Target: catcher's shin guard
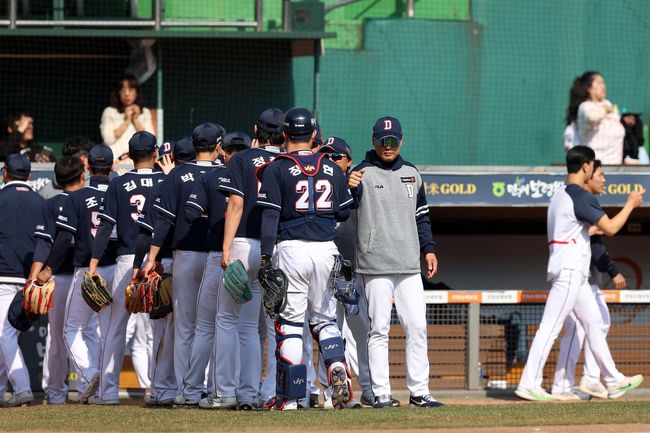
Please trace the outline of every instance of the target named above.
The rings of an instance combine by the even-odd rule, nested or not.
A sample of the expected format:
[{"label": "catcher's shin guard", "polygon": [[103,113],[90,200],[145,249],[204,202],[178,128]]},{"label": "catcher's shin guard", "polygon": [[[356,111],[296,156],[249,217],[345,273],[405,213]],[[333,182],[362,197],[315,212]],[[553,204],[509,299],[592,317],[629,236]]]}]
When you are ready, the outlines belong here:
[{"label": "catcher's shin guard", "polygon": [[298,364],[292,365],[282,358],[277,361],[276,368],[277,373],[276,378],[276,409],[282,409],[287,400],[300,399],[306,397],[306,366],[303,364]]},{"label": "catcher's shin guard", "polygon": [[282,409],[287,400],[304,398],[306,395],[306,367],[302,362],[302,337],[303,323],[288,321],[281,318],[275,321],[276,337],[276,409]]}]

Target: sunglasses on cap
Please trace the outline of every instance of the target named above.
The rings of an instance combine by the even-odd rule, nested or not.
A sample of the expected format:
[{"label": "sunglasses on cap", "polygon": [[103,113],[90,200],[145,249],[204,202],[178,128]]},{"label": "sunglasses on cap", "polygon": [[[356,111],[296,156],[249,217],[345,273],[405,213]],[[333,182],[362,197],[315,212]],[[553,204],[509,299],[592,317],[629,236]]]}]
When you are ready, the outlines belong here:
[{"label": "sunglasses on cap", "polygon": [[395,148],[399,146],[400,144],[400,140],[395,137],[391,136],[389,136],[379,139],[373,139],[374,143],[380,146],[385,148],[388,147]]},{"label": "sunglasses on cap", "polygon": [[337,162],[335,161],[339,161],[344,158],[348,158],[346,154],[338,153],[331,153],[325,155],[331,160]]}]

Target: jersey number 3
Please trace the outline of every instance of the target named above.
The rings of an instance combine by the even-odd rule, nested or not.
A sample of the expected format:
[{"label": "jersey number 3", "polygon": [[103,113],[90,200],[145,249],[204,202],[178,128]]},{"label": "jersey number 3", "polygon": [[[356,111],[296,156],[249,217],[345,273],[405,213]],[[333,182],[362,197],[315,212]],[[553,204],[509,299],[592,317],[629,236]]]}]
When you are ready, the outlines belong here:
[{"label": "jersey number 3", "polygon": [[130,205],[136,207],[136,212],[132,212],[130,215],[134,221],[137,221],[139,215],[143,210],[146,198],[143,194],[135,194],[130,197],[129,201]]},{"label": "jersey number 3", "polygon": [[[315,209],[324,211],[333,209],[333,204],[331,200],[332,192],[332,185],[330,181],[321,179],[315,182],[314,189],[317,196],[315,204]],[[301,194],[296,202],[295,207],[296,211],[309,211],[309,195],[308,180],[301,180],[296,183],[296,192]]]}]

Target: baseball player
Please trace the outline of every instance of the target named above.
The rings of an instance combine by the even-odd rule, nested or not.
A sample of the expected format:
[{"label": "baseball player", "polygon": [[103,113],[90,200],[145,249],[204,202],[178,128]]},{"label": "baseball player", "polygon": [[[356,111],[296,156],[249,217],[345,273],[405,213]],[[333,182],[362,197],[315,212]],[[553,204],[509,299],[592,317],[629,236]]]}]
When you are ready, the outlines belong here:
[{"label": "baseball player", "polygon": [[373,393],[375,397],[373,408],[393,408],[389,377],[388,354],[388,335],[390,327],[392,305],[394,300],[398,316],[406,334],[407,386],[410,392],[409,402],[411,406],[432,408],[445,406],[431,396],[428,388],[429,376],[429,364],[427,350],[427,326],[423,286],[420,272],[420,253],[424,254],[428,270],[427,277],[431,278],[437,271],[437,259],[432,235],[427,202],[422,180],[416,168],[401,157],[402,129],[399,120],[393,117],[382,117],[377,120],[373,128],[373,149],[367,152],[364,161],[353,169],[348,182],[357,208],[356,271],[361,277],[368,305],[368,313],[371,325],[368,341],[369,366]]},{"label": "baseball player", "polygon": [[100,368],[101,376],[97,398],[92,398],[92,403],[110,405],[119,404],[119,374],[121,370],[125,349],[127,323],[130,314],[125,307],[125,288],[131,280],[136,240],[139,229],[136,223],[154,185],[164,180],[164,173],[153,171],[157,155],[156,138],[150,132],[142,131],[134,134],[129,141],[129,157],[133,160],[135,169],[111,180],[98,216],[100,223],[93,245],[92,256],[88,269],[89,274],[96,274],[100,258],[104,255],[110,235],[115,226],[119,227],[118,233],[118,247],[115,271],[110,289],[114,302],[99,313],[99,320],[101,340],[100,355]]},{"label": "baseball player", "polygon": [[[223,287],[221,260],[225,217],[227,205],[225,196],[219,192],[218,185],[227,170],[225,165],[203,175],[185,204],[185,217],[190,222],[198,221],[207,214],[208,230],[206,245],[209,251],[204,273],[199,290],[196,317],[196,328],[190,354],[190,368],[184,380],[183,396],[187,401],[201,397],[206,366],[209,359],[214,360],[211,370],[214,392],[201,399],[198,406],[208,409],[225,409],[238,407],[243,410],[252,410],[256,403],[258,382],[261,368],[259,362],[259,337],[257,333],[257,315],[260,303],[259,290],[255,299],[242,305],[236,303]],[[224,136],[219,154],[227,165],[238,151],[250,148],[251,139],[243,132],[231,132]],[[226,315],[233,324],[225,333],[219,332]],[[254,310],[253,333],[250,332],[250,310]],[[237,353],[241,353],[241,369],[237,370]],[[242,342],[240,351],[237,347],[239,343],[237,336]],[[245,324],[238,331],[237,323]]]},{"label": "baseball player", "polygon": [[[585,339],[585,330],[572,311],[567,317],[564,324],[564,334],[560,344],[560,353],[556,364],[552,394],[557,400],[575,400],[586,399],[590,396],[601,398],[608,398],[607,390],[600,381],[600,369],[588,344],[584,345],[585,351],[584,373],[577,391],[575,387],[575,369],[581,349]],[[608,254],[600,234],[591,234],[593,227],[590,229],[591,263],[589,281],[601,314],[604,333],[608,333],[611,321],[608,308],[603,295],[600,290],[602,276],[601,272],[606,272],[612,279],[617,289],[623,289],[627,286],[625,278],[620,272],[616,264]],[[594,165],[594,173],[591,179],[585,185],[585,189],[595,195],[603,194],[606,181],[600,160],[595,160]]]},{"label": "baseball player", "polygon": [[275,322],[277,346],[276,353],[276,410],[297,410],[299,399],[305,397],[306,368],[302,361],[302,333],[307,310],[312,334],[318,343],[327,370],[333,407],[344,408],[352,398],[351,380],[345,361],[344,345],[336,320],[336,300],[326,286],[338,250],[333,241],[336,237],[336,222],[347,219],[352,201],[344,176],[340,169],[321,154],[314,154],[310,149],[316,134],[314,117],[307,108],[294,108],[285,113],[284,126],[287,155],[280,155],[257,172],[262,183],[256,203],[263,207],[261,231],[261,273],[271,268],[271,259],[277,238],[277,265],[287,276],[289,285],[286,307]]},{"label": "baseball player", "polygon": [[594,225],[608,236],[612,236],[620,230],[634,209],[642,204],[644,191],[631,193],[623,209],[613,218],[609,218],[601,208],[595,196],[584,189],[584,185],[592,177],[595,157],[594,150],[585,146],[575,146],[566,153],[567,174],[566,185],[556,191],[550,201],[547,220],[549,255],[547,277],[552,283],[540,325],[532,342],[520,382],[515,392],[520,398],[528,400],[554,400],[555,398],[541,387],[543,368],[552,346],[569,314],[573,311],[585,329],[589,345],[608,387],[608,398],[618,398],[631,389],[638,387],[644,379],[642,375],[627,377],[617,370],[607,344],[602,314],[588,280],[588,273],[591,256],[589,236],[589,227]]},{"label": "baseball player", "polygon": [[[285,141],[281,131],[285,113],[276,108],[268,108],[260,114],[254,125],[255,138],[253,148],[235,154],[228,164],[228,168],[221,177],[219,184],[219,190],[228,196],[228,206],[226,214],[222,259],[220,264],[225,268],[231,260],[241,259],[248,272],[252,290],[255,295],[261,293],[257,275],[259,268],[259,258],[257,254],[259,247],[261,216],[261,209],[255,206],[259,184],[255,176],[257,168],[271,161],[278,155],[284,152],[281,146]],[[231,354],[221,354],[222,358],[230,372],[234,361]],[[274,381],[267,386],[274,389],[265,392],[262,386],[263,401],[275,395]],[[232,317],[227,323],[221,322],[221,330],[225,326],[245,326],[233,323]],[[218,341],[231,341],[235,337],[222,336]],[[252,302],[262,308],[259,300],[256,296]],[[267,371],[275,371],[275,366],[267,364]],[[273,340],[274,348],[274,335],[271,330],[269,341]],[[269,342],[269,353],[273,350]],[[268,325],[273,329],[272,320]],[[220,336],[224,333],[220,330]],[[256,371],[262,371],[259,367]]]},{"label": "baseball player", "polygon": [[[173,363],[174,353],[174,313],[170,312],[166,317],[158,319],[151,319],[151,325],[153,334],[152,355],[150,366],[151,393],[145,397],[145,404],[149,406],[172,406],[178,394],[178,390]],[[167,183],[166,179],[154,186],[150,193],[150,199],[146,202],[137,222],[140,227],[134,260],[133,279],[137,278],[140,274],[144,259],[149,250],[155,223],[158,213],[152,206],[159,198]],[[175,142],[165,142],[158,149],[158,163],[163,171],[169,173],[175,167],[194,160],[196,156],[190,137],[185,137]],[[171,241],[173,233],[169,233],[157,257],[165,273],[172,273],[172,259]]]},{"label": "baseball player", "polygon": [[31,165],[27,157],[12,153],[5,160],[3,175],[4,186],[0,191],[0,205],[3,210],[0,214],[0,237],[2,244],[0,251],[0,363],[6,374],[13,388],[14,392],[10,398],[1,402],[5,406],[18,406],[33,401],[29,375],[18,342],[18,331],[8,323],[7,314],[11,303],[17,292],[21,290],[29,273],[34,245],[34,230],[45,205],[45,200],[32,190],[27,181],[31,172]]},{"label": "baseball player", "polygon": [[[48,313],[48,334],[46,340],[46,350],[43,362],[44,389],[49,404],[64,404],[67,398],[68,390],[66,380],[69,372],[68,357],[63,334],[65,306],[74,270],[73,262],[74,252],[74,245],[70,244],[67,250],[65,262],[63,266],[54,277],[56,287],[52,299],[52,306]],[[85,166],[79,157],[65,156],[57,161],[54,168],[56,183],[60,188],[60,193],[47,200],[46,205],[34,232],[35,242],[33,261],[29,276],[30,280],[37,279],[39,273],[47,261],[56,235],[56,217],[66,201],[68,194],[83,187]]]},{"label": "baseball player", "polygon": [[[62,156],[72,156],[80,158],[87,170],[88,163],[88,153],[93,144],[93,143],[89,138],[82,136],[73,136],[67,139],[66,139],[63,145]],[[55,177],[54,181],[47,184],[39,191],[39,195],[46,199],[51,198],[63,192],[63,187],[58,184]],[[89,176],[85,178],[88,180]]]},{"label": "baseball player", "polygon": [[[220,125],[205,122],[193,129],[192,141],[196,154],[196,160],[177,167],[171,171],[167,178],[161,196],[156,199],[154,206],[158,214],[155,220],[152,242],[146,263],[143,267],[144,274],[148,275],[155,267],[157,257],[172,225],[174,225],[172,243],[174,272],[173,278],[174,344],[174,367],[178,390],[183,393],[183,382],[190,367],[189,357],[196,323],[196,308],[199,289],[206,263],[207,255],[205,240],[207,229],[207,220],[203,219],[192,224],[186,221],[184,214],[185,204],[202,175],[215,169],[220,165],[215,162],[218,149],[225,131]],[[197,406],[200,398],[186,399],[180,394],[175,402],[179,406]]]},{"label": "baseball player", "polygon": [[[351,316],[344,315],[344,308],[341,303],[337,303],[337,321],[344,334],[347,327],[351,334],[346,340],[346,353],[354,358],[354,363],[348,357],[348,365],[358,365],[358,380],[362,391],[361,404],[365,406],[372,406],[374,402],[369,372],[368,361],[367,341],[370,328],[367,312],[367,305],[361,284],[356,284],[360,295],[359,304],[359,313]],[[347,177],[352,166],[351,148],[344,139],[336,137],[331,137],[326,140],[324,145],[319,148],[319,152],[323,153],[341,169]],[[342,256],[351,261],[354,269],[355,265],[355,258],[354,243],[356,235],[356,214],[352,212],[349,219],[339,224],[337,228],[338,236],[335,242]],[[326,379],[319,364],[319,379],[320,383],[326,383]],[[353,341],[357,351],[349,351],[351,341]],[[331,407],[331,401],[325,401],[325,408]],[[394,400],[395,404],[399,404],[399,400]],[[355,406],[360,404],[354,401]]]},{"label": "baseball player", "polygon": [[[57,233],[46,265],[38,276],[38,281],[43,282],[49,279],[53,271],[59,269],[65,260],[70,243],[74,241],[75,253],[73,258],[74,272],[65,306],[64,321],[64,332],[66,347],[79,375],[78,388],[81,392],[79,398],[82,403],[87,403],[90,397],[94,395],[99,385],[99,339],[97,314],[86,304],[81,295],[82,277],[91,258],[93,241],[100,223],[98,216],[100,207],[104,200],[108,186],[108,180],[113,162],[113,154],[109,147],[101,143],[92,147],[88,155],[89,168],[91,175],[88,186],[69,193],[56,219]],[[115,265],[117,246],[116,234],[112,233],[107,250],[99,264],[98,270],[110,286]]]}]

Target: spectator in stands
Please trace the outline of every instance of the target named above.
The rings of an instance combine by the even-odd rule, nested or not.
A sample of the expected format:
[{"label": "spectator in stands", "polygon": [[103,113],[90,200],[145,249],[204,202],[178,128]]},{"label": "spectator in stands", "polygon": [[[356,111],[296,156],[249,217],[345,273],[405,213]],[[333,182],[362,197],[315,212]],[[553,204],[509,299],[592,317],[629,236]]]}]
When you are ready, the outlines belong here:
[{"label": "spectator in stands", "polygon": [[32,116],[26,111],[15,111],[5,116],[4,120],[4,124],[7,136],[0,140],[0,161],[4,161],[7,156],[13,153],[18,153],[27,156],[33,162],[54,162],[54,158],[51,147],[41,146],[33,143],[34,131],[34,121]]},{"label": "spectator in stands", "polygon": [[[63,147],[62,154],[64,156],[72,156],[79,157],[82,161],[87,171],[88,167],[88,152],[94,143],[87,137],[80,135],[75,135],[65,140]],[[47,184],[38,192],[43,198],[48,199],[64,191],[56,182],[54,177],[51,182]],[[88,175],[86,179],[91,178]]]},{"label": "spectator in stands", "polygon": [[[570,101],[567,113],[567,125],[575,122],[579,144],[592,148],[596,154],[596,158],[601,160],[604,165],[619,165],[623,163],[623,142],[625,131],[620,121],[620,114],[618,110],[606,97],[606,87],[604,79],[600,73],[593,71],[588,71],[575,79],[570,92]],[[626,163],[635,164],[634,160],[627,159]],[[565,148],[567,142],[565,130]]]},{"label": "spectator in stands", "polygon": [[110,106],[104,109],[101,120],[100,130],[104,143],[110,147],[116,160],[128,160],[128,142],[135,132],[145,131],[155,133],[152,122],[152,116],[150,110],[145,107],[139,92],[139,85],[135,77],[128,75],[119,81],[116,88],[111,95]]}]

